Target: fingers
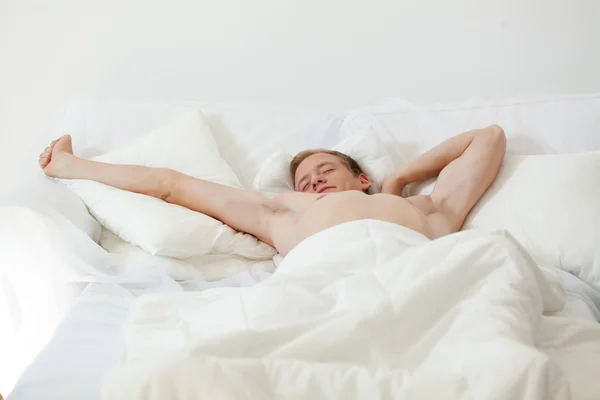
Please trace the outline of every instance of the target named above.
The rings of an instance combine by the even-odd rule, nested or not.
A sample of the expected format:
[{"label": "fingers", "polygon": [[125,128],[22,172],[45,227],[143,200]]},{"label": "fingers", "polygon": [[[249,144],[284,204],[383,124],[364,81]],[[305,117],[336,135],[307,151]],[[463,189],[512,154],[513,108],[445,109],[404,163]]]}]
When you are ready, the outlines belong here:
[{"label": "fingers", "polygon": [[50,153],[45,151],[46,152],[41,153],[39,157],[39,160],[45,159],[49,159],[51,154]]},{"label": "fingers", "polygon": [[50,158],[47,156],[43,157],[40,157],[38,161],[38,163],[42,168],[46,167],[49,164]]},{"label": "fingers", "polygon": [[50,162],[51,158],[51,152],[52,148],[53,147],[49,146],[40,154],[38,161],[39,165],[43,167],[42,168],[46,166]]},{"label": "fingers", "polygon": [[47,156],[51,155],[52,151],[52,150],[54,146],[58,140],[55,140],[51,142],[50,145],[48,145],[40,155],[40,157],[41,159],[43,155],[47,155]]},{"label": "fingers", "polygon": [[62,138],[70,135],[64,135],[59,138],[52,141],[44,150],[40,155],[38,160],[38,164],[43,168],[49,164],[51,160],[52,151],[56,143]]}]

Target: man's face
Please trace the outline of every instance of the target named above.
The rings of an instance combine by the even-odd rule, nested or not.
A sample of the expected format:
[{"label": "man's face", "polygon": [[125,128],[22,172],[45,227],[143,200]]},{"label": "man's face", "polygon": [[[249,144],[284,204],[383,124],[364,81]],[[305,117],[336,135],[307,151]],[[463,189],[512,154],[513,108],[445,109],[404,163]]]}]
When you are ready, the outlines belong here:
[{"label": "man's face", "polygon": [[334,155],[323,153],[316,153],[303,160],[298,167],[294,178],[295,190],[300,192],[313,193],[323,193],[338,192],[350,190],[356,190],[365,191],[370,187],[371,183],[368,177],[364,173],[358,176],[354,176],[347,166],[339,158]]}]

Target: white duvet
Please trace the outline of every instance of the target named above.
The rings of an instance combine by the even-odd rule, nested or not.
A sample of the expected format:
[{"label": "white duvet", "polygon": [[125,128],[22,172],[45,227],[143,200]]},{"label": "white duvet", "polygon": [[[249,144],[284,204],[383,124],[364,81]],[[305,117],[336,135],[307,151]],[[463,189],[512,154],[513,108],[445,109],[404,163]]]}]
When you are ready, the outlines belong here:
[{"label": "white duvet", "polygon": [[381,221],[359,220],[334,227],[307,238],[288,255],[271,278],[251,288],[219,288],[197,293],[160,294],[141,297],[133,308],[125,331],[125,350],[121,364],[104,378],[103,399],[487,399],[600,399],[600,324],[550,314],[561,309],[565,298],[557,278],[537,267],[512,239],[501,232],[466,231],[432,241],[406,228]]}]

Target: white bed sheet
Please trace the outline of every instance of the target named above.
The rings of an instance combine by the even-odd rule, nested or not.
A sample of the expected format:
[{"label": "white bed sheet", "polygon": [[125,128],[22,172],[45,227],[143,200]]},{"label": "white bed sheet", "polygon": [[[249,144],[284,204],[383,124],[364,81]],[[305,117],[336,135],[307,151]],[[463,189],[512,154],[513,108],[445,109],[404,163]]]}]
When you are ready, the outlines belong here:
[{"label": "white bed sheet", "polygon": [[49,342],[39,354],[31,365],[24,371],[8,399],[94,399],[101,385],[100,378],[105,370],[118,361],[121,350],[121,327],[129,309],[129,305],[133,296],[130,291],[117,285],[90,284],[84,291],[65,318],[57,328]]},{"label": "white bed sheet", "polygon": [[218,282],[189,281],[177,283],[165,275],[150,284],[146,283],[142,285],[133,284],[99,283],[92,283],[87,286],[68,313],[58,326],[48,343],[24,372],[7,398],[11,400],[30,400],[34,399],[61,400],[88,400],[99,399],[102,378],[105,372],[117,363],[122,351],[122,327],[129,310],[131,302],[139,295],[160,292],[197,291],[212,287],[229,286],[251,286],[258,282],[257,278],[246,273],[241,273]]},{"label": "white bed sheet", "polygon": [[[65,318],[59,325],[49,342],[22,375],[7,400],[28,400],[42,398],[49,400],[89,400],[100,399],[100,388],[104,374],[112,367],[116,365],[122,353],[122,328],[133,299],[143,294],[158,292],[198,291],[214,287],[236,286],[245,287],[255,285],[260,280],[246,272],[218,282],[191,281],[178,283],[165,276],[151,284],[138,285],[134,284],[106,284],[92,283],[88,285]],[[600,295],[579,280],[570,275],[557,270],[565,285],[567,301],[564,310],[558,314],[570,315],[593,321],[600,321]]]}]

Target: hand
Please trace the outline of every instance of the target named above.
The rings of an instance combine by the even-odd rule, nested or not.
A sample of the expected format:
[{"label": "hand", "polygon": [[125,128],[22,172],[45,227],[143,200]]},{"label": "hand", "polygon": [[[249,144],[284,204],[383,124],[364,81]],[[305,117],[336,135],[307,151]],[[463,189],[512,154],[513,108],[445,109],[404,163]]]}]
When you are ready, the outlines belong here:
[{"label": "hand", "polygon": [[73,158],[71,135],[64,135],[50,143],[39,156],[38,164],[46,175],[51,177],[62,178],[67,176],[70,163],[69,161]]},{"label": "hand", "polygon": [[386,177],[382,183],[381,192],[396,195],[402,197],[402,193],[405,186],[408,184],[402,177],[399,173],[396,172]]}]

